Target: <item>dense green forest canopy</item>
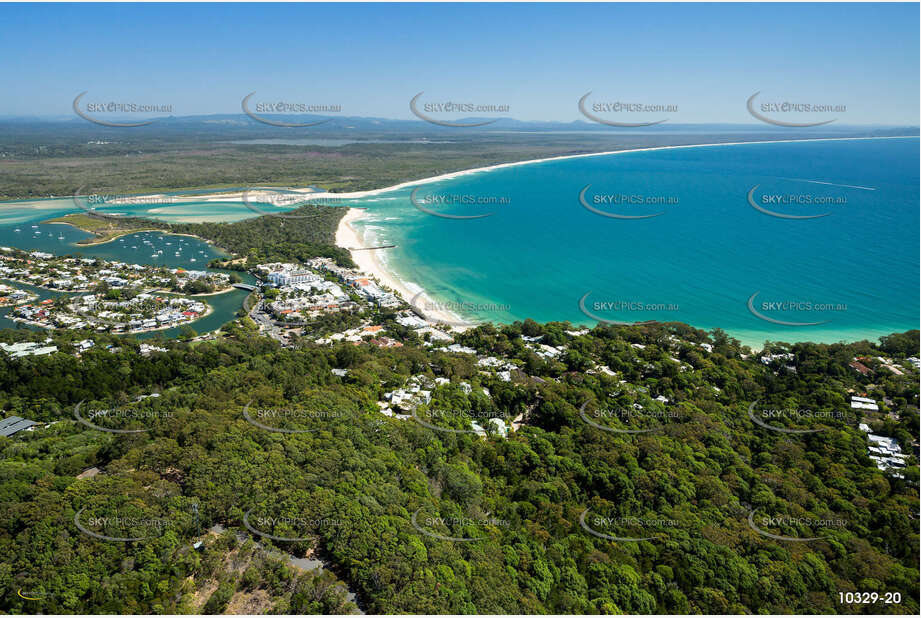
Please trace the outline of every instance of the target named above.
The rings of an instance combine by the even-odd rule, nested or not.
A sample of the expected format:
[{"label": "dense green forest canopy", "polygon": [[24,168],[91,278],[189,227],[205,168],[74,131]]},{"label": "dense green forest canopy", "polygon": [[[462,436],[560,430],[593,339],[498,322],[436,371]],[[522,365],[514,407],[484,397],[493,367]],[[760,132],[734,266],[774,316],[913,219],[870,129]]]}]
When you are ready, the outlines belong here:
[{"label": "dense green forest canopy", "polygon": [[[241,320],[224,327],[224,336],[213,342],[164,342],[165,351],[143,356],[134,341],[101,335],[97,346],[77,357],[69,345],[80,333],[55,334],[62,351],[48,356],[0,360],[0,409],[51,425],[0,440],[0,610],[16,613],[217,612],[227,611],[329,613],[355,610],[345,597],[347,585],[368,613],[919,613],[918,460],[912,456],[900,479],[873,466],[859,421],[908,445],[918,437],[918,372],[861,374],[848,367],[854,357],[918,355],[918,331],[892,335],[879,344],[767,344],[766,352],[793,354],[793,362],[766,364],[723,332],[704,333],[681,324],[605,327],[574,335],[570,324],[522,322],[502,327],[484,325],[457,336],[457,342],[517,366],[507,383],[477,365],[476,356],[435,350],[406,339],[400,349],[351,344],[282,348]],[[377,401],[415,376],[447,378],[434,388],[428,408],[524,422],[506,438],[454,432],[380,414]],[[772,431],[753,423],[747,411],[755,400],[777,408],[837,412],[779,426],[817,430],[803,435]],[[611,430],[637,426],[596,414],[602,409],[636,409],[666,411],[637,434]],[[847,591],[900,592],[898,604],[847,604],[838,595]],[[850,394],[867,394],[880,401],[882,415],[872,420],[847,407]],[[100,432],[75,419],[77,404],[88,420],[93,410],[132,410],[132,414],[93,416],[93,423],[134,433]],[[285,556],[319,556],[330,568],[321,575],[296,569]],[[522,335],[566,348],[555,361],[536,356]],[[83,533],[76,523],[94,532],[138,540],[114,542]],[[33,333],[2,331],[3,341],[39,337]],[[445,428],[466,426],[455,418],[439,420]],[[265,430],[247,419],[292,430]]]}]

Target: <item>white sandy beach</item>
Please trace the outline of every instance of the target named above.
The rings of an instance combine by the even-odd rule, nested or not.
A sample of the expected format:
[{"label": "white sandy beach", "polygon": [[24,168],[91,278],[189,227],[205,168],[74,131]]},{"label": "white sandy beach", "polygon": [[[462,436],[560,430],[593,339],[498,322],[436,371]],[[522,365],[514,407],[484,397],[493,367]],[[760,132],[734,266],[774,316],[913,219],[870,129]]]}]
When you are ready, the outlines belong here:
[{"label": "white sandy beach", "polygon": [[[340,221],[336,233],[336,245],[343,248],[349,249],[353,260],[361,271],[377,278],[380,283],[396,291],[407,302],[413,302],[414,297],[420,292],[413,292],[408,285],[393,273],[385,269],[376,255],[377,250],[366,250],[356,251],[352,249],[363,248],[365,244],[361,236],[351,224],[364,216],[366,210],[355,208],[350,208]],[[461,324],[465,322],[461,317],[447,310],[435,309],[429,309],[435,301],[423,291],[414,303],[416,309],[423,313],[427,319],[433,322],[444,322],[450,324]],[[386,251],[389,249],[381,249],[378,251]],[[459,330],[464,327],[456,326]]]},{"label": "white sandy beach", "polygon": [[[806,142],[867,139],[897,139],[917,136],[896,136],[892,137],[840,138],[823,138],[796,140],[779,140],[755,142],[738,142],[654,147],[552,157],[500,164],[470,169],[402,183],[381,189],[347,193],[311,193],[319,197],[349,199],[359,199],[413,186],[428,184],[476,173],[552,161],[648,151],[752,144]],[[397,274],[387,270],[375,256],[375,251],[351,251],[352,258],[362,271],[374,276],[383,284],[399,292],[408,303],[418,292],[412,292]],[[350,208],[347,213],[340,221],[336,234],[336,246],[348,249],[360,248],[365,246],[363,239],[350,224],[362,217],[365,211],[361,209]],[[440,310],[422,311],[428,319],[433,321],[464,322],[463,318],[448,311]],[[424,292],[415,303],[419,310],[437,301]]]},{"label": "white sandy beach", "polygon": [[[651,151],[711,147],[785,143],[893,139],[918,138],[917,134],[900,136],[820,138],[729,142],[659,146],[557,156],[484,166],[401,183],[384,188],[362,191],[337,193],[327,192],[318,192],[312,189],[278,187],[286,193],[308,195],[312,198],[332,200],[356,199],[374,196],[404,188],[433,183],[456,178],[476,173],[553,161]],[[215,201],[242,200],[242,192],[225,193],[195,196],[191,193],[183,197],[194,197],[196,201]],[[262,186],[250,192],[250,198],[255,202],[270,201],[276,198],[272,191]],[[161,198],[166,202],[178,201],[177,196],[162,195],[132,197],[134,198]],[[111,200],[111,204],[118,204],[119,200]]]}]

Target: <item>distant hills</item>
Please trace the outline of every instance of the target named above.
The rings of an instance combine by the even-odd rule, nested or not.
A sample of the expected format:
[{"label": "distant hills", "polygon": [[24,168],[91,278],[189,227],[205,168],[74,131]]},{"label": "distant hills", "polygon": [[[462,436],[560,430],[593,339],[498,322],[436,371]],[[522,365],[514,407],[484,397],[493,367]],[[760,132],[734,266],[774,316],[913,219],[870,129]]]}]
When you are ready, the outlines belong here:
[{"label": "distant hills", "polygon": [[[446,127],[415,119],[393,119],[373,117],[303,114],[264,114],[260,116],[274,121],[290,123],[309,123],[330,119],[325,123],[308,127],[311,134],[372,133],[423,133],[440,134],[544,131],[565,132],[588,132],[598,134],[750,133],[775,133],[779,135],[790,135],[790,129],[783,127],[776,127],[757,122],[747,123],[667,123],[645,127],[626,128],[610,127],[584,120],[576,120],[569,122],[545,121],[525,121],[504,117],[495,118],[491,124],[468,128]],[[209,132],[219,127],[224,132],[264,130],[279,138],[297,127],[273,127],[259,122],[243,113],[151,117],[143,118],[136,116],[122,118],[106,116],[106,120],[117,122],[136,122],[140,120],[157,118],[155,122],[143,127],[132,127],[137,132],[188,130],[204,130]],[[53,124],[58,128],[90,128],[98,130],[105,129],[72,114],[47,116],[0,115],[0,124],[37,126]],[[918,133],[919,127],[873,125],[849,125],[837,124],[822,126],[822,135],[831,133],[876,135]],[[490,117],[469,117],[465,118],[451,118],[452,122],[465,123],[482,122]]]}]

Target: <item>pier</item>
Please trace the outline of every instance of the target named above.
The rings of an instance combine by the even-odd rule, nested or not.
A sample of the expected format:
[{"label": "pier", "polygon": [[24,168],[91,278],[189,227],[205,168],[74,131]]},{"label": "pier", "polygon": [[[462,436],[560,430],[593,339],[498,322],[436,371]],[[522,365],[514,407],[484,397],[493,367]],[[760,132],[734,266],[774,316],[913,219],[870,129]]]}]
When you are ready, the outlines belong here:
[{"label": "pier", "polygon": [[385,245],[381,246],[372,247],[350,248],[347,250],[351,251],[363,251],[368,250],[383,249],[396,248],[398,245]]}]

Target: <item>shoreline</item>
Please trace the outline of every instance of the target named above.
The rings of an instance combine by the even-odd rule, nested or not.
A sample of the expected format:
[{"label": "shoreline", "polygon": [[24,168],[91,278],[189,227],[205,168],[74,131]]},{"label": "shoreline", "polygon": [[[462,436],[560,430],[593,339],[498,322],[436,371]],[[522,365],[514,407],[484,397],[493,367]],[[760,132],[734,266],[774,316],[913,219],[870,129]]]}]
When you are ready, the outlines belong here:
[{"label": "shoreline", "polygon": [[[209,245],[214,245],[208,240],[200,237],[193,234],[173,232],[168,230],[152,228],[144,229],[132,230],[121,232],[111,238],[104,240],[82,244],[78,241],[75,245],[84,247],[89,246],[95,246],[109,243],[125,236],[145,232],[153,232],[171,236],[182,236],[195,238]],[[88,233],[94,233],[67,222],[58,222],[60,223],[74,227]]]},{"label": "shoreline", "polygon": [[693,148],[748,145],[809,142],[870,140],[881,139],[897,139],[916,138],[920,136],[909,135],[903,136],[855,137],[831,138],[814,138],[756,141],[725,142],[630,148],[620,150],[557,156],[498,164],[458,171],[406,182],[378,189],[345,193],[313,192],[309,195],[319,198],[359,199],[409,187],[457,178],[476,173],[553,161],[613,155],[628,153]]},{"label": "shoreline", "polygon": [[[162,229],[154,228],[139,229],[119,231],[110,237],[103,239],[90,238],[77,241],[74,245],[78,247],[88,247],[106,244],[113,242],[120,238],[134,234],[149,232],[157,232],[165,235],[195,238],[211,246],[214,246],[211,241],[189,233],[180,233]],[[66,225],[89,234],[95,234],[95,232],[83,228],[73,223],[65,221],[46,220],[44,221],[39,221],[39,224],[50,225]],[[89,241],[91,242],[83,242],[83,240]]]},{"label": "shoreline", "polygon": [[[349,208],[338,224],[335,237],[336,246],[348,250],[359,270],[376,278],[384,285],[394,290],[408,303],[424,316],[430,322],[446,322],[455,329],[463,329],[458,324],[473,324],[450,311],[439,309],[422,310],[419,305],[425,306],[424,302],[437,303],[422,287],[415,284],[421,291],[413,292],[406,281],[400,278],[398,274],[384,266],[377,257],[374,250],[354,250],[367,248],[358,231],[351,224],[365,216],[366,210],[357,208]],[[413,299],[421,294],[419,301],[413,304]]]},{"label": "shoreline", "polygon": [[[869,140],[888,139],[919,139],[918,135],[890,136],[838,137],[791,139],[762,140],[655,146],[576,154],[562,155],[497,164],[447,173],[415,180],[406,181],[382,188],[360,191],[337,193],[299,188],[277,187],[291,194],[301,194],[320,199],[358,199],[375,196],[404,188],[457,178],[471,174],[545,162],[639,152],[709,147],[810,142]],[[243,191],[196,196],[190,196],[201,202],[234,200],[242,201]],[[139,194],[131,198],[159,198],[171,204],[174,196],[162,193]],[[269,191],[261,187],[254,194],[258,196]],[[119,200],[112,200],[113,205],[119,204]]]},{"label": "shoreline", "polygon": [[[571,155],[567,155],[499,164],[444,174],[418,180],[410,181],[384,188],[352,193],[324,193],[315,195],[328,198],[357,199],[374,196],[408,187],[452,179],[476,173],[553,161],[629,153],[690,148],[784,143],[916,138],[919,136],[880,136],[876,137],[833,138],[815,138],[780,140],[663,146]],[[412,293],[395,269],[385,267],[383,263],[374,256],[374,251],[350,251],[352,258],[361,270],[375,276],[384,284],[398,291],[408,303],[418,293],[423,301],[438,302],[420,284],[412,283],[422,291]],[[365,216],[366,208],[348,207],[346,214],[340,221],[336,233],[336,246],[347,249],[364,248],[366,244],[351,224]],[[466,323],[468,328],[484,323],[478,320],[466,320],[450,311],[423,311],[416,307],[428,319]],[[761,352],[765,341],[746,343],[747,333],[734,333],[727,331],[730,336],[749,346],[753,352]],[[864,340],[877,341],[879,337],[863,333],[855,333],[848,338],[853,342]],[[813,339],[805,340],[791,339],[791,344],[803,341],[821,342]]]}]

